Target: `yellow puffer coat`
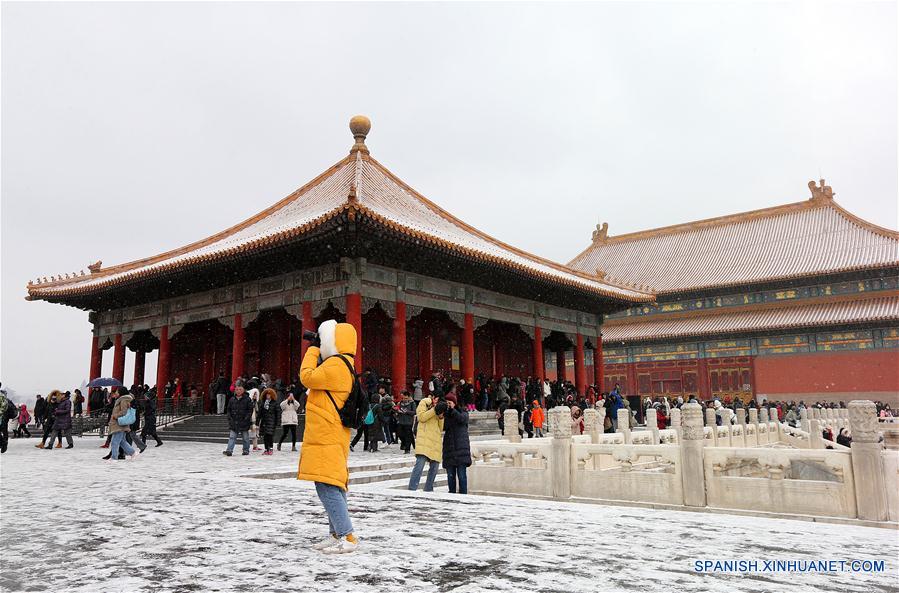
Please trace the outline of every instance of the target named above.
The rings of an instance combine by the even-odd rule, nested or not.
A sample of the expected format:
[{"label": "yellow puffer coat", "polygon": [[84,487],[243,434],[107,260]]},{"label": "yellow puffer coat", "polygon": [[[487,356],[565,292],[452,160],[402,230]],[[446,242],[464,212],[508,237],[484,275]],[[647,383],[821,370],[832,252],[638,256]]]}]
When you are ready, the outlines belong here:
[{"label": "yellow puffer coat", "polygon": [[425,455],[430,461],[442,462],[442,433],[444,425],[444,420],[437,417],[435,410],[431,407],[432,398],[423,398],[417,407],[416,413],[418,420],[418,425],[415,443],[415,455]]},{"label": "yellow puffer coat", "polygon": [[[342,407],[351,390],[354,377],[341,359],[335,356],[328,357],[319,366],[318,361],[320,349],[316,347],[309,347],[302,362],[299,379],[308,390],[306,406],[306,421],[300,457],[297,479],[326,483],[346,490],[348,486],[348,466],[350,429],[342,425],[338,412],[325,391],[329,390],[338,408]],[[321,349],[324,353],[336,352],[344,354],[352,366],[357,345],[356,329],[348,323],[336,324],[336,329],[332,322],[325,322],[319,330],[323,343]],[[331,324],[330,328],[324,328],[325,324]]]}]

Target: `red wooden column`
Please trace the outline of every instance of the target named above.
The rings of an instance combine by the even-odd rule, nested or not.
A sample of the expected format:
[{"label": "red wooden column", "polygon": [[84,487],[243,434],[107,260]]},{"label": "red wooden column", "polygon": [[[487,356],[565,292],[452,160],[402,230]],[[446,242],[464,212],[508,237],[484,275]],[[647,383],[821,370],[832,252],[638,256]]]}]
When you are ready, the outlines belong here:
[{"label": "red wooden column", "polygon": [[465,313],[462,341],[462,375],[466,382],[473,383],[475,366],[474,333],[474,317],[472,313]]},{"label": "red wooden column", "polygon": [[[315,322],[312,313],[312,302],[303,302],[302,307],[302,315],[301,330],[302,332],[309,331],[316,332]],[[309,342],[301,339],[301,362],[304,357],[309,346]]]},{"label": "red wooden column", "polygon": [[575,386],[578,394],[583,396],[586,392],[585,381],[585,369],[584,346],[584,338],[581,333],[576,334],[575,354],[574,352],[575,360]]},{"label": "red wooden column", "polygon": [[562,349],[557,352],[557,381],[567,381],[566,353],[566,349]]},{"label": "red wooden column", "polygon": [[134,368],[133,383],[137,385],[143,385],[144,381],[145,367],[145,351],[137,351],[135,354],[135,361]]},{"label": "red wooden column", "polygon": [[117,333],[114,338],[113,378],[117,379],[124,384],[125,353],[122,333]]},{"label": "red wooden column", "polygon": [[605,391],[604,372],[603,341],[602,333],[598,332],[598,334],[594,348],[594,382],[600,394]]},{"label": "red wooden column", "polygon": [[363,348],[361,300],[361,293],[350,293],[346,295],[346,321],[356,329],[357,339],[357,351],[355,354],[355,367],[358,374],[363,371]]},{"label": "red wooden column", "polygon": [[92,338],[91,354],[90,361],[89,382],[92,380],[100,377],[102,370],[102,352],[99,347],[99,337],[95,335]]},{"label": "red wooden column", "polygon": [[157,376],[156,380],[157,396],[157,400],[165,398],[165,386],[169,379],[170,355],[170,344],[168,326],[162,326],[159,339],[160,343],[157,365]]},{"label": "red wooden column", "polygon": [[534,375],[541,383],[541,394],[542,392],[542,383],[545,377],[545,366],[542,341],[542,330],[539,326],[535,326],[535,334],[533,342],[533,361]]},{"label": "red wooden column", "polygon": [[397,301],[395,304],[395,315],[392,326],[392,347],[391,370],[391,379],[393,387],[393,394],[394,400],[397,400],[402,390],[407,388],[407,354],[406,349],[407,345],[406,326],[406,306],[405,302]]},{"label": "red wooden column", "polygon": [[245,344],[245,331],[242,324],[242,314],[237,312],[234,316],[234,323],[232,349],[232,365],[231,376],[232,382],[237,380],[244,372]]}]

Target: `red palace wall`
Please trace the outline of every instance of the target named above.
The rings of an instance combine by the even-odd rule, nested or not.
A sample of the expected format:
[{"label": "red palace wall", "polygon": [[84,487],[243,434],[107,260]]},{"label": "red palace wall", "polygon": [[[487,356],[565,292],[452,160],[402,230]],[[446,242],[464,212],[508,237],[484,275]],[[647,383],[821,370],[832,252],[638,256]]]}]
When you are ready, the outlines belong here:
[{"label": "red palace wall", "polygon": [[885,401],[896,400],[899,393],[899,350],[881,350],[864,352],[834,352],[779,356],[755,357],[756,393],[776,395],[781,394],[823,393],[844,394],[850,393],[867,394],[881,393]]},{"label": "red palace wall", "polygon": [[739,397],[745,400],[757,396],[779,399],[800,399],[834,401],[862,398],[877,399],[899,405],[899,351],[895,350],[863,351],[696,359],[612,364],[605,364],[605,392],[619,382],[627,395],[687,397],[695,393],[703,400],[715,397],[728,400]]}]

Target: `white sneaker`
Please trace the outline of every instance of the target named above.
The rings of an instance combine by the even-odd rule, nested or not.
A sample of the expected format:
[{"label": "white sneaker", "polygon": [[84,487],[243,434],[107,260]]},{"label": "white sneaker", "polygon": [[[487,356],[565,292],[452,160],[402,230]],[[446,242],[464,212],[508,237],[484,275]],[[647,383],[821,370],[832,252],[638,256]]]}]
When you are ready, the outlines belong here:
[{"label": "white sneaker", "polygon": [[350,553],[356,550],[359,544],[358,543],[352,543],[345,538],[341,538],[334,544],[321,550],[325,554],[337,554]]},{"label": "white sneaker", "polygon": [[138,450],[136,450],[134,454],[128,457],[129,460],[131,461],[135,461],[141,454],[142,453]]},{"label": "white sneaker", "polygon": [[323,550],[336,544],[340,540],[332,535],[329,535],[328,537],[313,545],[311,549],[319,550]]}]

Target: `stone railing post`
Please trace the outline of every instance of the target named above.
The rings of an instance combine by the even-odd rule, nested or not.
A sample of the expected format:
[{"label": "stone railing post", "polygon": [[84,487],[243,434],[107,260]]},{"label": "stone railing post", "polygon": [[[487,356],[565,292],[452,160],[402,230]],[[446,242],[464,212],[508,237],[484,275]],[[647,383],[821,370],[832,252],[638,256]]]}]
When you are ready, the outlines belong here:
[{"label": "stone railing post", "polygon": [[743,426],[747,425],[746,416],[746,409],[741,407],[737,409],[736,414],[737,419],[737,423]]},{"label": "stone railing post", "polygon": [[703,459],[703,426],[702,407],[697,403],[687,403],[682,406],[683,420],[683,437],[680,442],[681,452],[681,471],[685,506],[706,507],[706,494]]},{"label": "stone railing post", "polygon": [[625,444],[631,444],[630,417],[630,411],[626,408],[617,409],[618,432],[622,434]]},{"label": "stone railing post", "polygon": [[755,425],[756,433],[758,432],[759,419],[758,412],[758,408],[749,408],[749,423]]},{"label": "stone railing post", "polygon": [[849,421],[852,438],[851,450],[858,514],[859,519],[878,521],[887,521],[888,515],[887,494],[882,453],[882,445],[878,441],[879,437],[876,407],[872,401],[864,400],[854,400],[849,403]]},{"label": "stone railing post", "polygon": [[671,428],[674,429],[678,437],[678,443],[682,440],[682,414],[681,409],[677,408],[671,408]]},{"label": "stone railing post", "polygon": [[800,429],[806,432],[810,432],[809,427],[809,419],[810,421],[809,415],[808,408],[804,407],[800,409]]},{"label": "stone railing post", "polygon": [[[710,408],[705,408],[705,425],[712,428],[712,446],[718,446],[718,440],[716,418],[716,414],[714,409]],[[684,422],[686,422],[686,415],[684,418]]]},{"label": "stone railing post", "polygon": [[590,435],[591,443],[598,444],[599,436],[597,428],[598,416],[598,412],[593,408],[587,408],[584,412],[584,433]]},{"label": "stone railing post", "polygon": [[599,436],[605,432],[605,426],[606,410],[603,406],[597,410],[598,415],[597,422],[597,429]]},{"label": "stone railing post", "polygon": [[550,460],[553,498],[566,499],[570,497],[571,463],[571,417],[569,408],[565,406],[558,406],[550,409],[550,433],[552,438]]},{"label": "stone railing post", "polygon": [[652,440],[651,444],[656,445],[660,443],[660,438],[658,426],[657,410],[651,407],[646,410],[646,427],[652,434]]},{"label": "stone railing post", "polygon": [[503,435],[509,442],[516,443],[521,443],[521,437],[518,430],[518,413],[516,409],[512,408],[508,408],[503,412],[504,428]]},{"label": "stone railing post", "polygon": [[825,447],[820,421],[815,418],[809,419],[809,429],[810,427],[809,437],[810,449],[824,449]]}]

